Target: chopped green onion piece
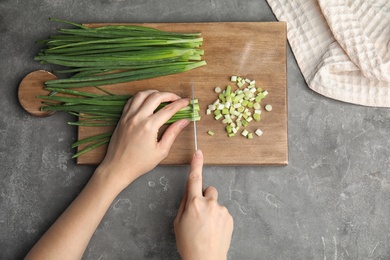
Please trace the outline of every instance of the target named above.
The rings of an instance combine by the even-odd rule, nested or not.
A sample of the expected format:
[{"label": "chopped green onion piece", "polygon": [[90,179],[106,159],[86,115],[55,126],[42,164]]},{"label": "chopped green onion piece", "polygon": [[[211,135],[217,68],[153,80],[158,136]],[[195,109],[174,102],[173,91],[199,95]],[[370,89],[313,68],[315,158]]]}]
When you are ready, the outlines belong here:
[{"label": "chopped green onion piece", "polygon": [[263,133],[264,132],[260,129],[257,129],[255,132],[255,133],[257,136],[261,136]]},{"label": "chopped green onion piece", "polygon": [[225,96],[229,96],[231,93],[231,87],[229,84],[226,88],[225,92]]},{"label": "chopped green onion piece", "polygon": [[213,136],[215,133],[213,131],[209,130],[207,133],[211,136]]},{"label": "chopped green onion piece", "polygon": [[226,125],[226,132],[228,133],[232,133],[232,126],[228,125],[227,127]]},{"label": "chopped green onion piece", "polygon": [[242,106],[242,104],[240,103],[236,103],[232,106],[235,108],[238,108]]},{"label": "chopped green onion piece", "polygon": [[268,104],[265,106],[265,110],[267,111],[271,111],[272,109],[272,105]]},{"label": "chopped green onion piece", "polygon": [[219,98],[224,104],[225,100],[225,97],[223,93],[221,93],[219,94]]},{"label": "chopped green onion piece", "polygon": [[248,138],[249,139],[253,139],[253,134],[252,133],[248,133],[247,139]]},{"label": "chopped green onion piece", "polygon": [[220,120],[218,119],[222,118],[222,114],[219,114],[215,116],[215,120]]}]

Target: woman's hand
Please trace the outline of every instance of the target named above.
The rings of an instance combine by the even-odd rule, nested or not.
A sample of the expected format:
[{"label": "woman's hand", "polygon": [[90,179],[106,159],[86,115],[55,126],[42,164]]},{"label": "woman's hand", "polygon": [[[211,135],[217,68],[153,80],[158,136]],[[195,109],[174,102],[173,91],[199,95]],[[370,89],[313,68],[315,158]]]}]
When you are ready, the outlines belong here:
[{"label": "woman's hand", "polygon": [[[170,125],[162,136],[161,140],[157,141],[159,128],[174,115],[179,110],[189,104],[189,100],[181,98],[175,94],[166,92],[159,92],[154,90],[140,92],[127,102],[125,106],[120,120],[113,134],[105,158],[97,170],[108,172],[108,174],[115,174],[115,178],[126,187],[130,183],[138,177],[151,170],[167,157],[169,151],[176,137],[189,122],[188,120],[180,120]],[[153,113],[162,102],[173,102],[156,112]]]},{"label": "woman's hand", "polygon": [[188,179],[187,188],[174,223],[177,247],[181,256],[184,260],[209,259],[217,260],[222,259],[226,259],[231,240],[233,229],[233,219],[226,208],[219,205],[217,201],[218,197],[218,191],[213,187],[208,187],[202,194],[202,179],[203,153],[199,150],[194,153],[191,165],[190,174]]},{"label": "woman's hand", "polygon": [[[139,93],[125,105],[122,116],[112,137],[105,158],[83,190],[67,209],[57,220],[31,250],[25,259],[81,259],[91,237],[109,207],[119,192],[135,179],[153,168],[163,159],[167,156],[171,146],[179,132],[187,125],[189,121],[182,120],[170,125],[159,142],[157,140],[158,129],[179,110],[189,104],[189,99],[182,99],[176,94],[153,91],[145,91]],[[154,114],[155,110],[161,102],[173,102]]]}]

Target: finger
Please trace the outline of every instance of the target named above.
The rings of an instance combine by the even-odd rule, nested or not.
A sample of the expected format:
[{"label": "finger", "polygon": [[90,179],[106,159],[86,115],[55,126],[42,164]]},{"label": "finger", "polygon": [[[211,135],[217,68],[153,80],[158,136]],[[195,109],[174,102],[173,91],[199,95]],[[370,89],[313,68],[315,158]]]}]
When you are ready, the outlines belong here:
[{"label": "finger", "polygon": [[152,94],[158,92],[157,90],[144,90],[146,91],[139,92],[128,101],[125,106],[123,113],[131,113],[139,110],[139,109],[143,104],[148,97]]},{"label": "finger", "polygon": [[154,125],[159,128],[160,127],[164,124],[170,119],[181,109],[185,107],[189,104],[189,99],[185,98],[181,99],[179,99],[167,105],[155,113],[153,116]]},{"label": "finger", "polygon": [[123,112],[121,113],[125,114],[129,109],[132,103],[133,99],[133,97],[131,97],[126,103],[123,109]]},{"label": "finger", "polygon": [[142,107],[139,109],[139,113],[144,116],[148,116],[153,114],[160,104],[164,102],[171,102],[179,99],[181,98],[177,95],[173,93],[167,92],[154,92],[156,93],[151,93],[145,100],[143,103]]},{"label": "finger", "polygon": [[218,192],[216,188],[211,186],[207,188],[206,188],[204,192],[204,197],[210,199],[214,200],[218,200]]},{"label": "finger", "polygon": [[159,144],[160,154],[164,156],[168,156],[170,149],[179,133],[190,123],[190,121],[186,119],[182,119],[182,120],[177,121],[169,126],[164,133],[159,142]]},{"label": "finger", "polygon": [[188,200],[186,201],[190,200],[195,197],[202,197],[202,178],[203,158],[203,154],[201,150],[197,150],[194,154],[192,159],[188,181]]}]

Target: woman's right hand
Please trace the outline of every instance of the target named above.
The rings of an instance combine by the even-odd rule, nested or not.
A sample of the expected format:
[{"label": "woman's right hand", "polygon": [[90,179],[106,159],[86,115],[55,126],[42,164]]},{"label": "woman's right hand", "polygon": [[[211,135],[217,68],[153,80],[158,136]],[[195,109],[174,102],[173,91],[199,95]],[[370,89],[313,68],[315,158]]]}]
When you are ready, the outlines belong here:
[{"label": "woman's right hand", "polygon": [[226,207],[222,206],[218,204],[218,191],[213,187],[209,187],[202,193],[202,178],[203,156],[201,151],[197,150],[194,155],[192,160],[190,172],[188,179],[186,192],[183,198],[174,223],[177,247],[181,256],[184,260],[211,259],[213,260],[226,259],[231,240],[233,229],[233,219]]}]

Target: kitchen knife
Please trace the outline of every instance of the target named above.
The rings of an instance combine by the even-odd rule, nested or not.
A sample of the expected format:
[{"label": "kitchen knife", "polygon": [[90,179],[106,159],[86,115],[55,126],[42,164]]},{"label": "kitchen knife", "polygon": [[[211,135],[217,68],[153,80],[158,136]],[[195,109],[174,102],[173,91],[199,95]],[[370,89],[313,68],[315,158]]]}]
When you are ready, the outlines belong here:
[{"label": "kitchen knife", "polygon": [[195,111],[194,88],[194,84],[195,83],[191,82],[192,86],[192,100],[193,116],[193,120],[194,136],[194,140],[195,150],[198,150],[197,137],[196,124]]}]

